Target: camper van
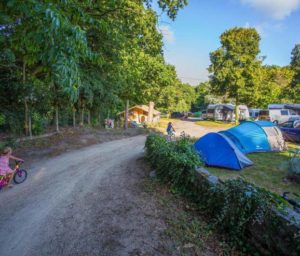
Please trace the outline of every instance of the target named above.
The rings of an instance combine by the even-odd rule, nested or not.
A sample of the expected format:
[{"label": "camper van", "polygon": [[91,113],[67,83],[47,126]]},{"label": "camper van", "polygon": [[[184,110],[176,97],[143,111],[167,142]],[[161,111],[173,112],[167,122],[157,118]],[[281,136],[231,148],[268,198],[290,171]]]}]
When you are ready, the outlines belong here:
[{"label": "camper van", "polygon": [[[207,108],[206,117],[208,119],[218,121],[233,121],[235,118],[234,110],[235,112],[235,106],[232,104],[209,104]],[[239,105],[239,119],[241,120],[245,120],[249,119],[249,111],[246,105]]]},{"label": "camper van", "polygon": [[280,124],[285,122],[293,120],[300,119],[300,117],[295,110],[287,108],[289,104],[270,104],[268,107],[269,111],[270,121],[276,124]]},{"label": "camper van", "polygon": [[259,109],[251,109],[249,110],[250,118],[252,118],[254,120],[263,120],[270,121],[269,112],[269,110]]},{"label": "camper van", "polygon": [[258,118],[259,113],[261,109],[249,109],[249,112],[250,118],[254,119],[254,120]]}]

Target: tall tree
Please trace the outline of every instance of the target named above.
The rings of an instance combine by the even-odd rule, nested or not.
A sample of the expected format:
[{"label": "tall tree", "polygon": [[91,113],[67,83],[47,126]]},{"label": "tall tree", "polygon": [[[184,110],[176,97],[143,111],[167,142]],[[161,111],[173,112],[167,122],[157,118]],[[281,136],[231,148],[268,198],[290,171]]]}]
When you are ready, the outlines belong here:
[{"label": "tall tree", "polygon": [[259,80],[256,75],[261,67],[261,61],[258,60],[260,36],[254,28],[234,28],[224,32],[220,37],[221,47],[210,54],[211,65],[209,67],[212,90],[219,95],[227,94],[229,98],[235,98],[236,112],[235,117],[237,123],[239,119],[238,112],[238,105],[241,103],[246,103],[247,99],[257,92],[256,88],[259,86]]},{"label": "tall tree", "polygon": [[290,90],[292,97],[291,97],[294,102],[299,102],[300,100],[300,44],[296,44],[292,51],[291,56],[292,54],[291,61],[291,65],[290,63],[291,69],[294,73],[293,79],[291,84],[291,88]]},{"label": "tall tree", "polygon": [[[65,117],[73,116],[73,124],[76,124],[76,110],[82,113],[88,113],[88,122],[91,123],[93,112],[97,117],[118,112],[122,106],[121,102],[128,99],[133,103],[144,103],[155,98],[157,92],[171,85],[176,78],[164,60],[162,34],[157,30],[158,16],[151,3],[156,2],[160,7],[171,19],[175,19],[179,10],[187,4],[187,0],[125,0],[119,1],[97,0],[72,0],[66,1],[54,0],[50,1],[30,0],[26,1],[16,0],[2,0],[0,4],[0,88],[0,109],[5,109],[5,114],[0,113],[1,123],[9,123],[10,129],[19,122],[24,122],[28,133],[31,113],[35,115],[34,122],[45,113],[48,123],[54,123],[53,116],[56,116],[56,124]],[[14,120],[8,120],[10,116],[15,116]],[[23,102],[17,105],[11,102]],[[46,99],[40,95],[46,95]]]}]

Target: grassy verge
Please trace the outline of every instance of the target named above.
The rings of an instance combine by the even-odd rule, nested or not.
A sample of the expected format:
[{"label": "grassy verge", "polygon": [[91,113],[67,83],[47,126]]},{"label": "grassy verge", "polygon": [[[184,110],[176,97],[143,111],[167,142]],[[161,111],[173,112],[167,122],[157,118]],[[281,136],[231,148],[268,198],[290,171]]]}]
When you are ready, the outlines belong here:
[{"label": "grassy verge", "polygon": [[[283,152],[257,153],[246,155],[253,161],[254,165],[246,168],[241,171],[236,171],[225,169],[220,168],[216,168],[206,167],[210,172],[224,180],[240,177],[260,187],[262,187],[276,193],[280,194],[284,191],[288,191],[296,193],[300,195],[300,188],[299,184],[294,183],[290,182],[285,178],[288,170],[289,151],[285,151]],[[289,144],[289,148],[296,148],[300,149],[300,146],[293,144]]]},{"label": "grassy verge", "polygon": [[75,128],[68,127],[64,128],[61,128],[61,132],[48,137],[38,138],[30,140],[18,141],[14,138],[0,141],[0,150],[6,146],[12,147],[15,155],[24,159],[27,164],[33,161],[39,161],[43,158],[53,157],[68,151],[73,150],[92,145],[129,137],[149,133],[148,129],[142,129],[142,128],[123,130],[125,129],[102,129],[90,127]]},{"label": "grassy verge", "polygon": [[156,179],[150,178],[145,181],[144,187],[146,192],[158,199],[158,203],[162,209],[166,210],[164,220],[166,228],[161,237],[163,241],[173,241],[170,243],[164,243],[164,247],[162,250],[168,255],[238,255],[242,255],[225,242],[225,238],[218,234],[212,229],[196,205],[175,193],[170,192],[171,188],[160,182]]},{"label": "grassy verge", "polygon": [[204,127],[210,128],[214,128],[227,129],[232,127],[236,125],[233,123],[229,123],[218,121],[197,121],[196,124]]},{"label": "grassy verge", "polygon": [[169,122],[176,122],[176,119],[166,118],[161,118],[158,124],[157,125],[158,128],[161,128],[166,129],[168,125]]}]

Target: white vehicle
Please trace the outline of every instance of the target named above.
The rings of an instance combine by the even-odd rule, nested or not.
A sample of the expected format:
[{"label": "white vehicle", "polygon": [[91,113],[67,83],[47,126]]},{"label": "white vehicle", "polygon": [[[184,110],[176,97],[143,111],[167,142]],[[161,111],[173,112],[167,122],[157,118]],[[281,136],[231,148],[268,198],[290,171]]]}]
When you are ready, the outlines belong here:
[{"label": "white vehicle", "polygon": [[206,119],[209,120],[214,120],[214,116],[216,105],[214,104],[209,104],[207,108],[206,115]]},{"label": "white vehicle", "polygon": [[[235,118],[234,110],[235,112],[235,106],[232,104],[209,104],[207,108],[206,118],[209,119],[217,121],[233,121]],[[245,120],[249,119],[249,111],[246,105],[239,105],[239,119],[241,120]]]},{"label": "white vehicle", "polygon": [[239,111],[239,120],[246,120],[250,118],[250,116],[248,108],[246,105],[238,105]]},{"label": "white vehicle", "polygon": [[299,119],[300,119],[300,116],[292,109],[288,109],[284,107],[288,104],[271,104],[268,106],[270,118],[270,121],[276,124],[280,124],[285,122],[294,120]]}]

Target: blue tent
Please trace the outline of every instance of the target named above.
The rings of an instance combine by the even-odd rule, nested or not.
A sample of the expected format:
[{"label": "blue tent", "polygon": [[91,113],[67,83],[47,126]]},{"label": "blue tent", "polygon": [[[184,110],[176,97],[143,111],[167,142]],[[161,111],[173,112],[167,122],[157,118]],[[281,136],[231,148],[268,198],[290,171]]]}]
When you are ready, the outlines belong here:
[{"label": "blue tent", "polygon": [[223,167],[238,170],[253,164],[245,155],[246,154],[254,152],[258,152],[279,151],[284,149],[285,144],[280,130],[272,123],[268,121],[259,121],[255,122],[245,121],[239,125],[230,129],[216,133],[210,133],[199,139],[195,144],[195,148],[207,165]]},{"label": "blue tent", "polygon": [[225,131],[221,131],[221,133],[229,138],[244,154],[255,152],[267,152],[272,150],[269,143],[268,136],[263,128],[264,127],[270,127],[275,126],[271,122],[265,121],[252,122],[250,121],[245,121],[239,125]]},{"label": "blue tent", "polygon": [[221,133],[209,133],[197,141],[194,146],[198,153],[200,154],[206,165],[212,166],[223,167],[232,169],[239,170],[245,167],[253,164],[252,161],[247,158],[231,140]]}]

